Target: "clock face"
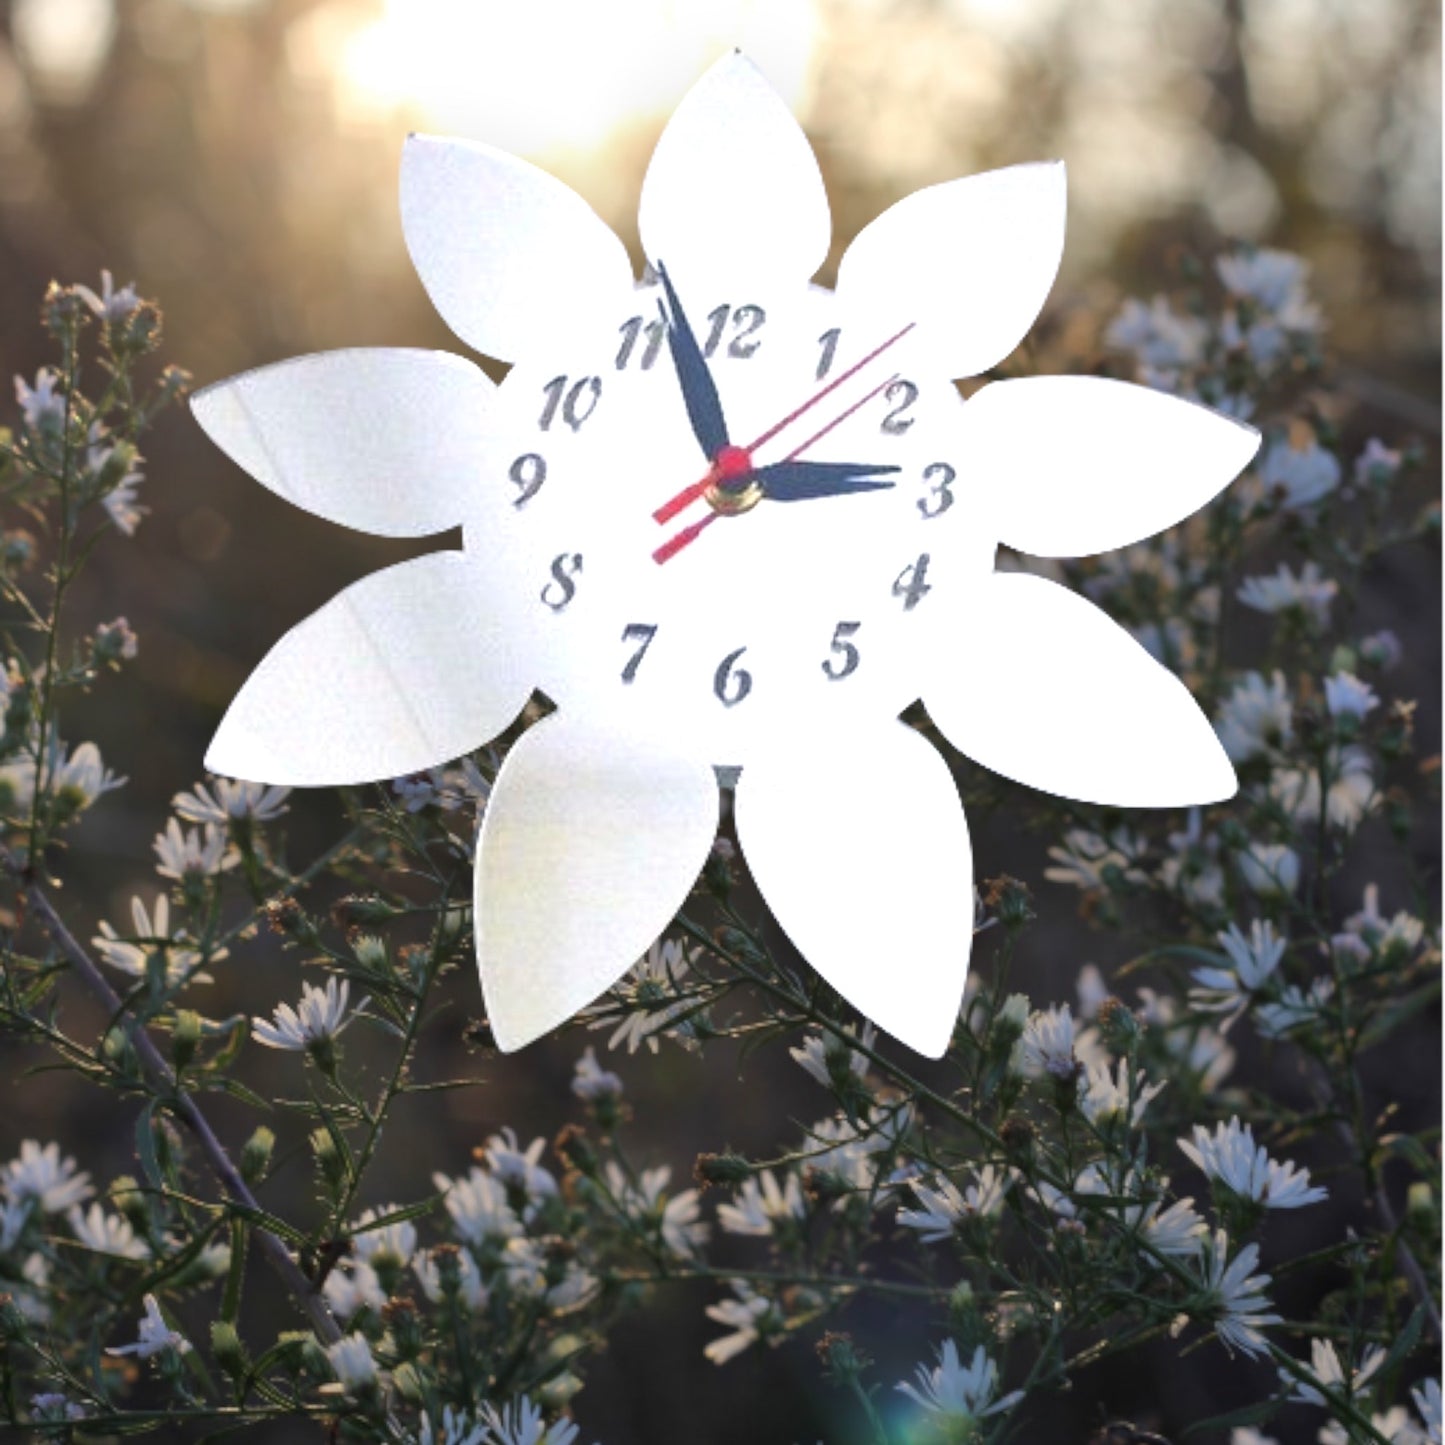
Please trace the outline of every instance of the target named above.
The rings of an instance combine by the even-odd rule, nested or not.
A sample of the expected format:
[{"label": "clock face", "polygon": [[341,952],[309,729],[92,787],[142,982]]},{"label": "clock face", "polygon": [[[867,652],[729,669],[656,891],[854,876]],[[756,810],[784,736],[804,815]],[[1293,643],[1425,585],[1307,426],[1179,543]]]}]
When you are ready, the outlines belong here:
[{"label": "clock face", "polygon": [[896,714],[918,696],[917,658],[946,592],[993,566],[994,541],[980,506],[987,479],[964,476],[955,460],[963,407],[952,383],[918,373],[909,318],[850,315],[830,291],[814,287],[775,294],[706,295],[669,280],[639,285],[627,313],[545,365],[517,365],[498,389],[490,425],[495,471],[481,480],[464,530],[465,542],[539,662],[537,685],[555,702],[694,746],[715,764],[741,764],[760,738],[823,724],[855,709]]}]

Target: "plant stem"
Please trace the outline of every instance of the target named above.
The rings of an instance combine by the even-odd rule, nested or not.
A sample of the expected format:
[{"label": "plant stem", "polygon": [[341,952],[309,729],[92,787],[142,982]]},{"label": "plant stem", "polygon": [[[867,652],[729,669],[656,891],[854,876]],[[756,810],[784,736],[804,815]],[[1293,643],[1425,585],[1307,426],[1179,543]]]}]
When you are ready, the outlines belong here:
[{"label": "plant stem", "polygon": [[[226,1195],[250,1210],[264,1212],[193,1098],[178,1084],[172,1070],[142,1026],[127,1016],[119,1025],[134,1048],[144,1070],[173,1113],[189,1127]],[[68,963],[113,1018],[121,1018],[124,1005],[96,964],[62,920],[38,882],[27,878],[9,854],[4,854],[3,865],[19,881],[28,904]],[[258,1226],[252,1231],[263,1256],[305,1314],[322,1343],[335,1343],[342,1335],[326,1304],[279,1237]]]}]

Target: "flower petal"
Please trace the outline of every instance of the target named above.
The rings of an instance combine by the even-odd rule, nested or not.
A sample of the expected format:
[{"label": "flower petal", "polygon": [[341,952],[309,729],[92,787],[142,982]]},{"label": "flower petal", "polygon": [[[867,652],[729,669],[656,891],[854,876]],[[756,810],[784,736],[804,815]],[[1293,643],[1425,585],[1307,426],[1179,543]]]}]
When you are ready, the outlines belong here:
[{"label": "flower petal", "polygon": [[[754,880],[780,925],[819,974],[873,1022],[922,1055],[940,1057],[948,1045],[963,996],[973,927],[972,861],[967,825],[952,777],[940,755],[911,728],[890,719],[861,734],[811,734],[802,748],[774,751],[744,765],[735,798],[738,837]],[[866,758],[867,780],[849,787]]]},{"label": "flower petal", "polygon": [[1068,589],[1032,575],[995,573],[958,596],[946,649],[936,646],[935,656],[948,658],[948,672],[924,688],[924,701],[933,720],[959,750],[990,769],[1016,781],[1070,799],[1116,806],[1167,807],[1216,802],[1234,795],[1238,782],[1211,726],[1183,684],[1093,604]]},{"label": "flower petal", "polygon": [[963,407],[960,441],[970,470],[989,483],[1001,541],[1036,556],[1083,556],[1132,544],[1181,521],[1219,493],[1253,457],[1262,439],[1253,427],[1206,407],[1130,382],[1083,376],[1040,376],[995,382],[979,390]]},{"label": "flower petal", "polygon": [[1065,167],[1061,161],[1009,167],[925,188],[903,198],[865,227],[846,250],[840,262],[836,290],[852,306],[866,306],[919,322],[919,341],[949,377],[977,376],[1010,355],[1031,328],[1052,286],[1062,256],[1066,202]]},{"label": "flower petal", "polygon": [[717,832],[718,798],[714,772],[707,763],[649,744],[634,734],[596,728],[560,712],[531,727],[511,749],[499,774],[483,818],[477,853],[475,905],[477,952],[488,1016],[501,1049],[517,1050],[571,1017],[633,966],[686,900]]},{"label": "flower petal", "polygon": [[832,227],[826,192],[812,148],[790,110],[750,61],[736,51],[716,63],[686,94],[661,135],[644,178],[639,211],[639,228],[645,254],[695,286],[715,276],[734,287],[756,281],[808,281],[826,257]]},{"label": "flower petal", "polygon": [[588,321],[624,304],[634,285],[631,265],[622,242],[581,197],[562,182],[520,158],[480,143],[414,134],[406,142],[401,165],[401,214],[405,239],[416,270],[439,313],[460,339],[487,355],[510,362],[537,352],[563,334],[578,336]]},{"label": "flower petal", "polygon": [[463,519],[466,492],[474,487],[483,465],[483,417],[495,386],[475,364],[449,353],[409,349],[361,348],[305,355],[243,373],[200,390],[190,400],[195,417],[214,443],[262,484],[299,507],[339,524],[383,536],[420,537],[449,529]]},{"label": "flower petal", "polygon": [[438,552],[378,572],[355,583],[284,636],[255,669],[226,714],[204,760],[211,771],[239,779],[302,786],[331,786],[390,778],[450,761],[495,736],[517,716],[531,690],[506,610],[489,607],[487,574],[463,552]]}]

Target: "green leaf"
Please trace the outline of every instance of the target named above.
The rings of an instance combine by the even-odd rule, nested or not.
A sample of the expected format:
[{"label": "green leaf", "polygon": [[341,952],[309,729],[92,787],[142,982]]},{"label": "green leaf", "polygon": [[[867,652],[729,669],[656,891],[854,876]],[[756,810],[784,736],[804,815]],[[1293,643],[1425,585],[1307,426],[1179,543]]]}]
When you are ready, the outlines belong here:
[{"label": "green leaf", "polygon": [[1270,1420],[1279,1409],[1279,1401],[1266,1400],[1251,1404],[1233,1411],[1203,1420],[1187,1426],[1182,1433],[1184,1437],[1209,1430],[1227,1430],[1238,1426],[1257,1425]]},{"label": "green leaf", "polygon": [[156,1150],[153,1130],[154,1116],[159,1100],[152,1098],[145,1104],[137,1121],[136,1130],[136,1151],[143,1172],[153,1188],[164,1191],[167,1183],[164,1177]]}]

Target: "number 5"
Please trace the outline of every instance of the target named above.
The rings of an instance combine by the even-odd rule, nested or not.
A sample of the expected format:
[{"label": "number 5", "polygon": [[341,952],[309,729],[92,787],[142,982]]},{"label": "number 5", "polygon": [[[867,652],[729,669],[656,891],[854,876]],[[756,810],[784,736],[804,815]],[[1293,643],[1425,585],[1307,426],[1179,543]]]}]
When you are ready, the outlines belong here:
[{"label": "number 5", "polygon": [[[841,680],[856,670],[859,664],[860,656],[858,649],[848,640],[859,631],[861,624],[857,622],[841,622],[837,624],[830,649],[834,655],[821,663],[822,669],[830,680]],[[841,667],[834,665],[839,657],[843,659]]]}]

